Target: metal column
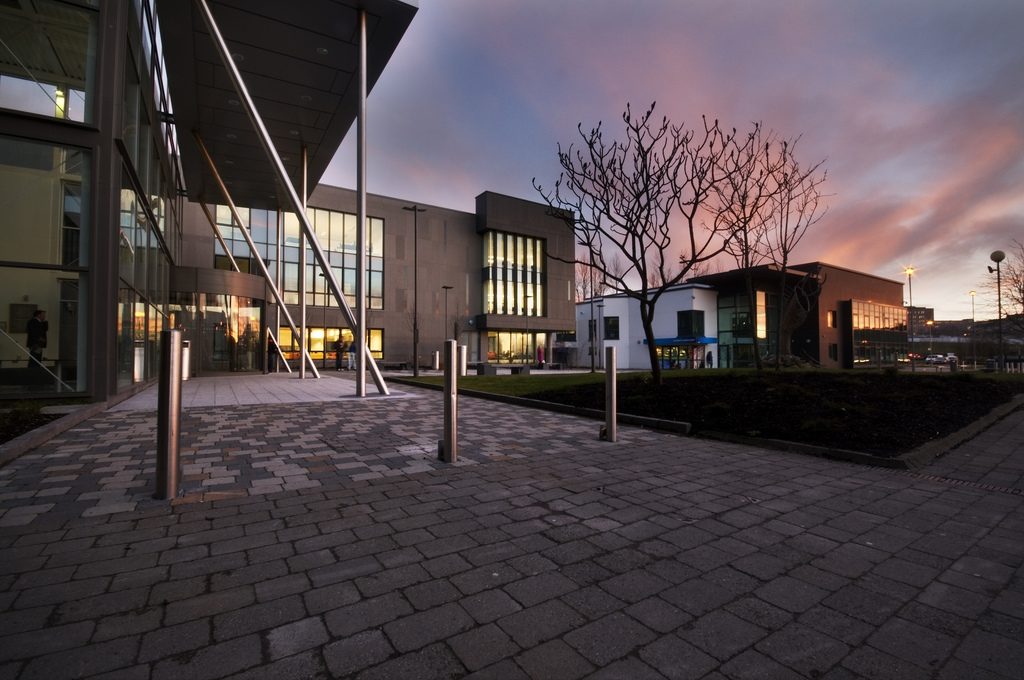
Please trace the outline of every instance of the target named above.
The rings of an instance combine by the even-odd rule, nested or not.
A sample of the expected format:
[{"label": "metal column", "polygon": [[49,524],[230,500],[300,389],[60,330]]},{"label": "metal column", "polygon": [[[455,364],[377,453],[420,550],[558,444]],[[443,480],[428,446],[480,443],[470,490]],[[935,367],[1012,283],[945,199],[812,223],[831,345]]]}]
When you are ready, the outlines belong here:
[{"label": "metal column", "polygon": [[[330,265],[329,261],[302,207],[302,202],[287,172],[238,70],[206,0],[194,0],[210,33],[214,45],[263,147],[291,206],[295,213],[328,285],[339,305],[347,323],[353,328],[358,328],[355,318]],[[384,395],[390,394],[376,363],[368,351],[363,337],[363,354],[379,392]],[[365,30],[365,17],[363,25]]]},{"label": "metal column", "polygon": [[359,46],[357,136],[357,215],[356,238],[357,253],[356,290],[356,346],[364,348],[356,356],[356,396],[365,397],[365,358],[367,354],[366,303],[366,221],[367,217],[366,200],[366,132],[367,58],[366,13],[365,9],[359,9]]},{"label": "metal column", "polygon": [[607,347],[605,351],[605,425],[602,429],[601,438],[610,442],[616,442],[617,438],[617,364],[615,347]]}]

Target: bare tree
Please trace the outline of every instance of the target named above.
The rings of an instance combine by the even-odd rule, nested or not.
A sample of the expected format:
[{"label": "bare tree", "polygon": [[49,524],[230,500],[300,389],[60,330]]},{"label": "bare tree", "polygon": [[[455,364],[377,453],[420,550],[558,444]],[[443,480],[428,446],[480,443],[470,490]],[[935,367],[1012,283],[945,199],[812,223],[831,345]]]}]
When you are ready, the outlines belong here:
[{"label": "bare tree", "polygon": [[781,357],[784,350],[788,353],[790,349],[790,339],[793,327],[789,327],[784,339],[783,312],[794,295],[798,294],[798,288],[787,289],[787,269],[791,254],[810,228],[824,217],[827,208],[823,206],[821,188],[827,177],[827,172],[821,169],[824,161],[819,161],[809,166],[801,166],[795,155],[797,138],[791,141],[782,141],[779,159],[780,164],[777,170],[779,191],[773,197],[773,204],[766,230],[768,255],[778,269],[778,284],[777,327],[778,335],[775,366],[777,370],[781,367]]},{"label": "bare tree", "polygon": [[[583,258],[600,272],[607,288],[637,300],[648,349],[653,383],[661,384],[661,372],[653,328],[655,306],[666,288],[683,280],[693,267],[721,253],[729,237],[722,234],[723,225],[710,218],[715,186],[723,180],[722,158],[734,137],[721,131],[717,121],[710,123],[704,118],[702,127],[694,130],[671,124],[667,118],[653,119],[654,103],[641,115],[634,117],[628,104],[622,117],[626,132],[624,141],[606,141],[601,122],[588,132],[577,126],[583,144],[557,147],[562,171],[552,189],[546,189],[533,178],[534,187],[552,209],[550,214],[562,217],[584,250]],[[684,244],[678,259],[672,256],[673,232],[681,234]],[[622,268],[614,266],[614,257],[621,257]]]},{"label": "bare tree", "polygon": [[[727,251],[735,259],[737,267],[743,274],[748,306],[751,315],[756,314],[757,303],[753,277],[754,270],[769,259],[768,228],[772,203],[780,191],[779,174],[782,162],[778,154],[773,154],[774,133],[763,133],[761,123],[756,123],[743,144],[734,143],[722,160],[728,170],[727,179],[716,187],[720,208],[715,217],[733,235],[727,245]],[[757,322],[749,324],[755,367],[760,370],[762,365]]]},{"label": "bare tree", "polygon": [[[807,282],[805,276],[787,288],[789,258],[810,227],[822,218],[820,187],[827,175],[819,171],[823,160],[804,169],[796,158],[795,149],[798,139],[782,140],[773,132],[764,132],[760,124],[756,124],[742,143],[736,139],[723,159],[727,180],[717,185],[720,210],[715,217],[733,232],[727,248],[743,273],[750,315],[758,314],[753,272],[757,267],[769,264],[778,272],[778,297],[775,312],[776,368],[780,368],[782,352],[788,352],[795,319],[805,319],[807,312],[795,313],[806,305]],[[755,368],[762,369],[757,322],[749,323]]]},{"label": "bare tree", "polygon": [[1024,242],[1013,240],[1013,246],[1007,254],[1007,259],[1001,264],[1002,270],[1004,305],[1004,318],[1015,332],[1024,332]]}]

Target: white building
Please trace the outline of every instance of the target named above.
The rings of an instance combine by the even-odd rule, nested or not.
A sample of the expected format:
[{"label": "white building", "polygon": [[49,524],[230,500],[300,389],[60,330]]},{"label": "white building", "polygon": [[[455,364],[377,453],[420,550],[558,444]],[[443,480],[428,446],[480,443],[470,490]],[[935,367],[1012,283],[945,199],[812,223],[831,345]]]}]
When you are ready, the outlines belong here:
[{"label": "white building", "polygon": [[[706,365],[717,366],[718,352],[718,335],[717,292],[711,285],[688,283],[671,287],[659,298],[655,309],[654,332],[662,367],[702,367]],[[593,357],[594,367],[603,367],[605,347],[615,347],[619,369],[650,369],[650,358],[641,320],[639,301],[621,294],[587,300],[576,304],[576,351],[575,364],[582,367],[589,366]]]}]

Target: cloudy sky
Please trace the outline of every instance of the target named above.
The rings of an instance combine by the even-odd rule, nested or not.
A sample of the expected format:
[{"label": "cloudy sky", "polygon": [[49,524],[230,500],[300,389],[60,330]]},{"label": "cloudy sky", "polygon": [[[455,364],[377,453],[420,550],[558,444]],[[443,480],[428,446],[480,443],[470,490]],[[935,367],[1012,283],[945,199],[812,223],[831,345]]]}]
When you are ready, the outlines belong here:
[{"label": "cloudy sky", "polygon": [[[796,259],[823,261],[902,281],[905,265],[915,266],[914,304],[935,307],[937,319],[970,318],[970,289],[977,289],[977,318],[995,316],[995,293],[988,290],[988,253],[1024,237],[1024,2],[1019,0],[421,0],[417,16],[369,99],[368,191],[472,212],[476,194],[488,190],[539,201],[530,179],[549,185],[558,177],[556,144],[575,141],[577,122],[588,128],[602,120],[610,133],[621,131],[620,117],[627,101],[637,110],[657,100],[657,112],[679,123],[698,124],[702,114],[743,130],[755,120],[787,137],[802,135],[799,150],[803,163],[825,159],[829,212],[800,245]],[[350,135],[322,181],[354,187],[354,135]]]}]

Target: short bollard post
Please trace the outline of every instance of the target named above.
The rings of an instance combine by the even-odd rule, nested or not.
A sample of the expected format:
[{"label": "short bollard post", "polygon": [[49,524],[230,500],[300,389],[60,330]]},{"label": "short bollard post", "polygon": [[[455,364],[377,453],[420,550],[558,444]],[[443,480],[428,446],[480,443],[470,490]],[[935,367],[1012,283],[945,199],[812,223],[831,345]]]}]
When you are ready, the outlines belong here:
[{"label": "short bollard post", "polygon": [[176,497],[179,478],[179,452],[182,372],[182,333],[178,330],[166,330],[161,332],[161,359],[158,392],[158,415],[156,485],[155,498],[164,500]]},{"label": "short bollard post", "polygon": [[605,352],[605,424],[601,431],[601,439],[611,442],[616,442],[617,436],[617,374],[616,351],[615,347],[606,347]]},{"label": "short bollard post", "polygon": [[440,351],[434,351],[432,355],[432,370],[438,370],[441,368],[440,363]]},{"label": "short bollard post", "polygon": [[467,346],[463,345],[458,345],[458,356],[459,376],[464,378],[467,374]]},{"label": "short bollard post", "polygon": [[444,462],[455,463],[457,459],[457,365],[456,357],[457,353],[456,340],[445,340],[444,380],[444,424],[443,439],[438,442],[438,458]]}]

